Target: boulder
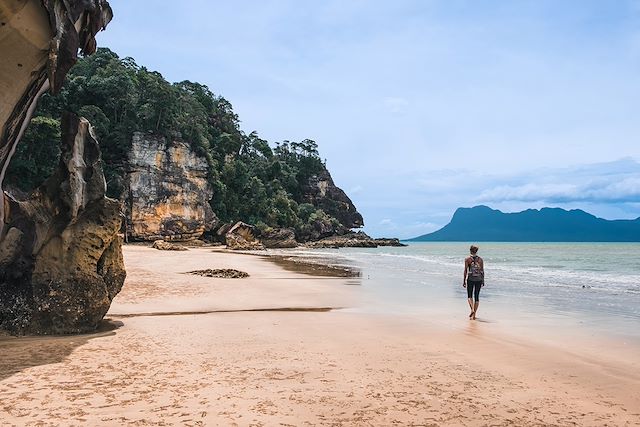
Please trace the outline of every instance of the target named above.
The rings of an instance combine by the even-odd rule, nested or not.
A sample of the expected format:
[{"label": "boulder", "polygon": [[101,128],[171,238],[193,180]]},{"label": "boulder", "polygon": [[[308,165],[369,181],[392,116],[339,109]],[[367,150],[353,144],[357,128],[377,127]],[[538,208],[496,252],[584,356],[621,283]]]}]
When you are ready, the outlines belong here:
[{"label": "boulder", "polygon": [[263,244],[257,239],[258,231],[256,227],[240,221],[232,226],[225,234],[226,244],[228,249],[237,250],[261,250],[265,248]]},{"label": "boulder", "polygon": [[105,197],[106,186],[99,147],[88,121],[68,113],[63,116],[62,127],[61,156],[57,172],[24,200],[20,200],[4,192],[6,236],[0,241],[0,328],[15,334],[65,334],[94,331],[108,310],[111,302],[123,285],[125,274],[119,234],[122,208],[120,202]]},{"label": "boulder", "polygon": [[292,228],[273,228],[263,231],[260,236],[260,239],[265,248],[294,248],[298,246],[298,242],[296,240],[295,230]]}]

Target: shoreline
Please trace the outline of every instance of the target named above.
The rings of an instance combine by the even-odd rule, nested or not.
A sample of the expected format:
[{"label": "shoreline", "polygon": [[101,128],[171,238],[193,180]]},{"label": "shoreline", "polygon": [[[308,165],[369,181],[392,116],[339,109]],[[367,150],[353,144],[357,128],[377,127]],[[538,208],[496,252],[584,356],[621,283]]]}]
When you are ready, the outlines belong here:
[{"label": "shoreline", "polygon": [[[165,424],[204,425],[298,425],[306,423],[322,425],[605,425],[634,425],[640,423],[640,375],[634,363],[539,343],[525,336],[509,336],[489,323],[461,320],[453,323],[434,321],[422,316],[359,313],[356,308],[362,303],[362,287],[345,285],[360,278],[319,276],[288,270],[265,258],[198,248],[176,254],[145,248],[124,246],[129,277],[107,316],[117,328],[90,335],[62,337],[0,338],[0,419],[16,425],[44,424],[139,425]],[[197,268],[235,268],[251,275],[245,279],[208,278],[181,274]]]}]

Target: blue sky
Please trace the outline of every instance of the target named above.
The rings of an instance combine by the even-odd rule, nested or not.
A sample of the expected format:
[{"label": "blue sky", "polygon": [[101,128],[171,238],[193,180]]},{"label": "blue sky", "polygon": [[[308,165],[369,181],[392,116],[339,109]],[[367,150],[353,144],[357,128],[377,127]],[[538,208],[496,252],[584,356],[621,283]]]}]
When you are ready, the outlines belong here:
[{"label": "blue sky", "polygon": [[483,204],[506,211],[553,206],[583,209],[607,219],[640,217],[640,122],[637,105],[640,98],[640,0],[578,1],[346,0],[306,1],[296,0],[219,2],[215,1],[142,1],[109,0],[116,16],[97,42],[162,73],[169,81],[198,80],[231,101],[247,133],[254,130],[269,141],[315,139],[337,184],[348,193],[365,218],[365,231],[376,236],[412,237],[432,231],[448,223],[456,207]]}]

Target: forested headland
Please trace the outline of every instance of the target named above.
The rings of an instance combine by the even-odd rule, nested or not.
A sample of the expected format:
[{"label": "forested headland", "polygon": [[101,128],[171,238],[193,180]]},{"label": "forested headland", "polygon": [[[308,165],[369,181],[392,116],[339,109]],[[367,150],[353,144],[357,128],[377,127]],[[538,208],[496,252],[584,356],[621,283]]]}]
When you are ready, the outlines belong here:
[{"label": "forested headland", "polygon": [[239,117],[233,110],[231,103],[222,96],[215,94],[205,85],[188,81],[170,83],[159,73],[137,64],[133,58],[122,58],[107,48],[101,48],[94,55],[80,60],[68,75],[62,91],[56,96],[44,95],[9,168],[6,183],[27,193],[37,187],[53,172],[59,156],[60,120],[63,111],[68,110],[88,119],[93,126],[101,148],[109,197],[119,198],[123,195],[128,156],[134,132],[152,133],[186,141],[196,154],[205,158],[208,165],[208,179],[213,189],[211,207],[221,222],[243,221],[263,227],[294,227],[298,234],[306,234],[308,228],[319,222],[334,228],[341,226],[330,206],[320,208],[304,201],[304,189],[311,177],[322,173],[327,168],[319,155],[317,143],[312,140],[269,142],[259,137],[257,132],[246,133],[241,129]]}]

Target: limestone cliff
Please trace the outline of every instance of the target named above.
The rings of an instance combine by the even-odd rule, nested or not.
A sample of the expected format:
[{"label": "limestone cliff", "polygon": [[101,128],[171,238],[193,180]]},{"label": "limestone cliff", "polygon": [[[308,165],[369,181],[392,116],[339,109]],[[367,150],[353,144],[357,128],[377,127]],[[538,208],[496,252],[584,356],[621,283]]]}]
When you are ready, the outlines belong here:
[{"label": "limestone cliff", "polygon": [[176,138],[170,141],[161,136],[136,132],[133,136],[132,145],[129,155],[129,167],[126,178],[127,188],[125,196],[127,209],[126,229],[128,237],[134,240],[188,240],[198,238],[206,231],[211,230],[217,221],[209,203],[213,195],[212,189],[207,179],[208,167],[206,160],[193,152],[188,144]]}]

